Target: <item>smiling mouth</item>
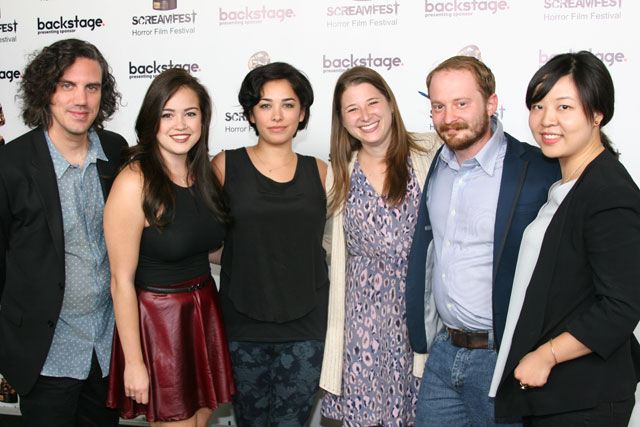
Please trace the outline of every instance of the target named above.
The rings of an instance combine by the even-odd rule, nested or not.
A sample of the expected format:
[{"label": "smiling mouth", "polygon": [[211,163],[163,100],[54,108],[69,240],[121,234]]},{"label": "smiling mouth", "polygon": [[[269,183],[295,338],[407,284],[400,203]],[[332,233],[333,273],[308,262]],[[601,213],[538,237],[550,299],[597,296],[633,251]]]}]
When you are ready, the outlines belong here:
[{"label": "smiling mouth", "polygon": [[544,134],[541,134],[542,141],[546,143],[554,143],[558,141],[562,136],[558,134],[542,133]]},{"label": "smiling mouth", "polygon": [[375,122],[368,125],[361,126],[360,129],[365,132],[369,132],[376,129],[379,124],[379,120]]},{"label": "smiling mouth", "polygon": [[186,142],[190,137],[190,135],[188,134],[180,134],[178,135],[172,135],[170,136],[174,141],[179,142]]}]

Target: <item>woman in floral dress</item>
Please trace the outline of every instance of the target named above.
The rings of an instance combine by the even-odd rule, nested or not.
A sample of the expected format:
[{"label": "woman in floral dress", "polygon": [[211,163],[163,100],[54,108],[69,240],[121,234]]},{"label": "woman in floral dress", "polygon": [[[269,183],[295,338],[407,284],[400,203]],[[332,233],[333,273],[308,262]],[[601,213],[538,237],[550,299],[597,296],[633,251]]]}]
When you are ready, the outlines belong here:
[{"label": "woman in floral dress", "polygon": [[323,401],[322,414],[327,417],[340,420],[347,426],[410,426],[414,424],[420,372],[425,359],[416,360],[409,346],[406,323],[405,298],[405,278],[409,253],[423,184],[434,153],[441,143],[435,134],[410,134],[404,127],[394,95],[384,80],[377,72],[365,67],[355,67],[342,74],[338,80],[334,94],[331,140],[331,166],[327,178],[331,234],[331,282],[328,330],[320,385],[326,392]]}]

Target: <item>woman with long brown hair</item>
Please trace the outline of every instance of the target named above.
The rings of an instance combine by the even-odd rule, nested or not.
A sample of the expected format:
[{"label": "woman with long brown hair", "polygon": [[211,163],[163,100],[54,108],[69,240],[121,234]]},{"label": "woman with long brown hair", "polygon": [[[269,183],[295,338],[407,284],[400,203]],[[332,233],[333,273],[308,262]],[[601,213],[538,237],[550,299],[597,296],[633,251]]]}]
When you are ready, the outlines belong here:
[{"label": "woman with long brown hair", "polygon": [[[331,166],[327,175],[327,187],[329,191],[329,216],[331,223],[331,283],[329,317],[320,387],[326,390],[322,411],[324,416],[344,421],[348,425],[372,426],[413,425],[419,380],[413,373],[414,356],[409,347],[404,296],[407,262],[422,190],[431,161],[441,142],[435,134],[412,134],[405,129],[394,95],[384,79],[374,70],[364,67],[355,67],[340,75],[334,92],[331,137]],[[419,371],[424,365],[424,359],[414,361]]]},{"label": "woman with long brown hair", "polygon": [[208,139],[212,108],[206,89],[185,70],[170,69],[157,76],[147,91],[136,122],[138,144],[130,148],[126,162],[114,183],[105,207],[104,228],[112,275],[111,284],[116,322],[107,406],[119,409],[122,417],[129,418],[144,414],[152,426],[174,421],[181,426],[204,427],[212,412],[221,402],[229,402],[234,391],[229,355],[215,283],[210,274],[208,253],[221,246],[229,219],[228,210],[222,198],[222,190],[208,158]]}]

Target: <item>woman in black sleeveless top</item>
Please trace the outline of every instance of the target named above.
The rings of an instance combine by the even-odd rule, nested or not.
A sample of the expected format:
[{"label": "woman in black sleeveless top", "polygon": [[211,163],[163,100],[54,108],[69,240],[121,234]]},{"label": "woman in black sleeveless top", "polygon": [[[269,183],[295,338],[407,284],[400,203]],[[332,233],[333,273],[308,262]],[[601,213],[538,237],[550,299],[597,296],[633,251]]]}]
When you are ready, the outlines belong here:
[{"label": "woman in black sleeveless top", "polygon": [[112,354],[110,384],[107,405],[119,409],[122,417],[129,418],[144,414],[153,426],[157,422],[187,421],[181,425],[204,427],[212,412],[221,402],[229,402],[234,391],[228,350],[216,288],[210,273],[208,253],[222,245],[228,220],[227,208],[222,202],[221,187],[208,160],[208,135],[211,113],[211,102],[205,88],[184,70],[172,69],[162,73],[154,80],[146,94],[136,124],[139,145],[130,148],[125,165],[115,181],[105,208],[104,228],[112,275],[112,290],[117,329]]},{"label": "woman in black sleeveless top", "polygon": [[258,136],[258,145],[221,152],[213,161],[228,201],[233,222],[226,237],[222,260],[220,298],[226,325],[237,392],[234,398],[234,411],[239,426],[306,425],[317,393],[326,327],[328,292],[328,276],[322,240],[326,211],[324,184],[327,165],[312,157],[296,154],[292,148],[292,141],[298,130],[306,128],[314,95],[310,83],[298,70],[285,63],[272,63],[253,70],[245,78],[240,89],[239,100],[245,115]]}]

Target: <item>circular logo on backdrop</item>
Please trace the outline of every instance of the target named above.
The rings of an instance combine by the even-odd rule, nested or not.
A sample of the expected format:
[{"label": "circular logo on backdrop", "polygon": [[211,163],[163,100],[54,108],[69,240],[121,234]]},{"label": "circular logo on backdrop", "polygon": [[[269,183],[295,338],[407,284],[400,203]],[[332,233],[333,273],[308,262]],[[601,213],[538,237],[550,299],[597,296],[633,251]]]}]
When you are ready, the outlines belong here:
[{"label": "circular logo on backdrop", "polygon": [[263,65],[269,64],[271,61],[269,54],[265,51],[260,51],[253,54],[249,59],[248,64],[248,68],[251,70]]},{"label": "circular logo on backdrop", "polygon": [[475,57],[477,59],[481,61],[482,60],[481,56],[481,52],[478,46],[471,44],[459,50],[458,55]]}]

